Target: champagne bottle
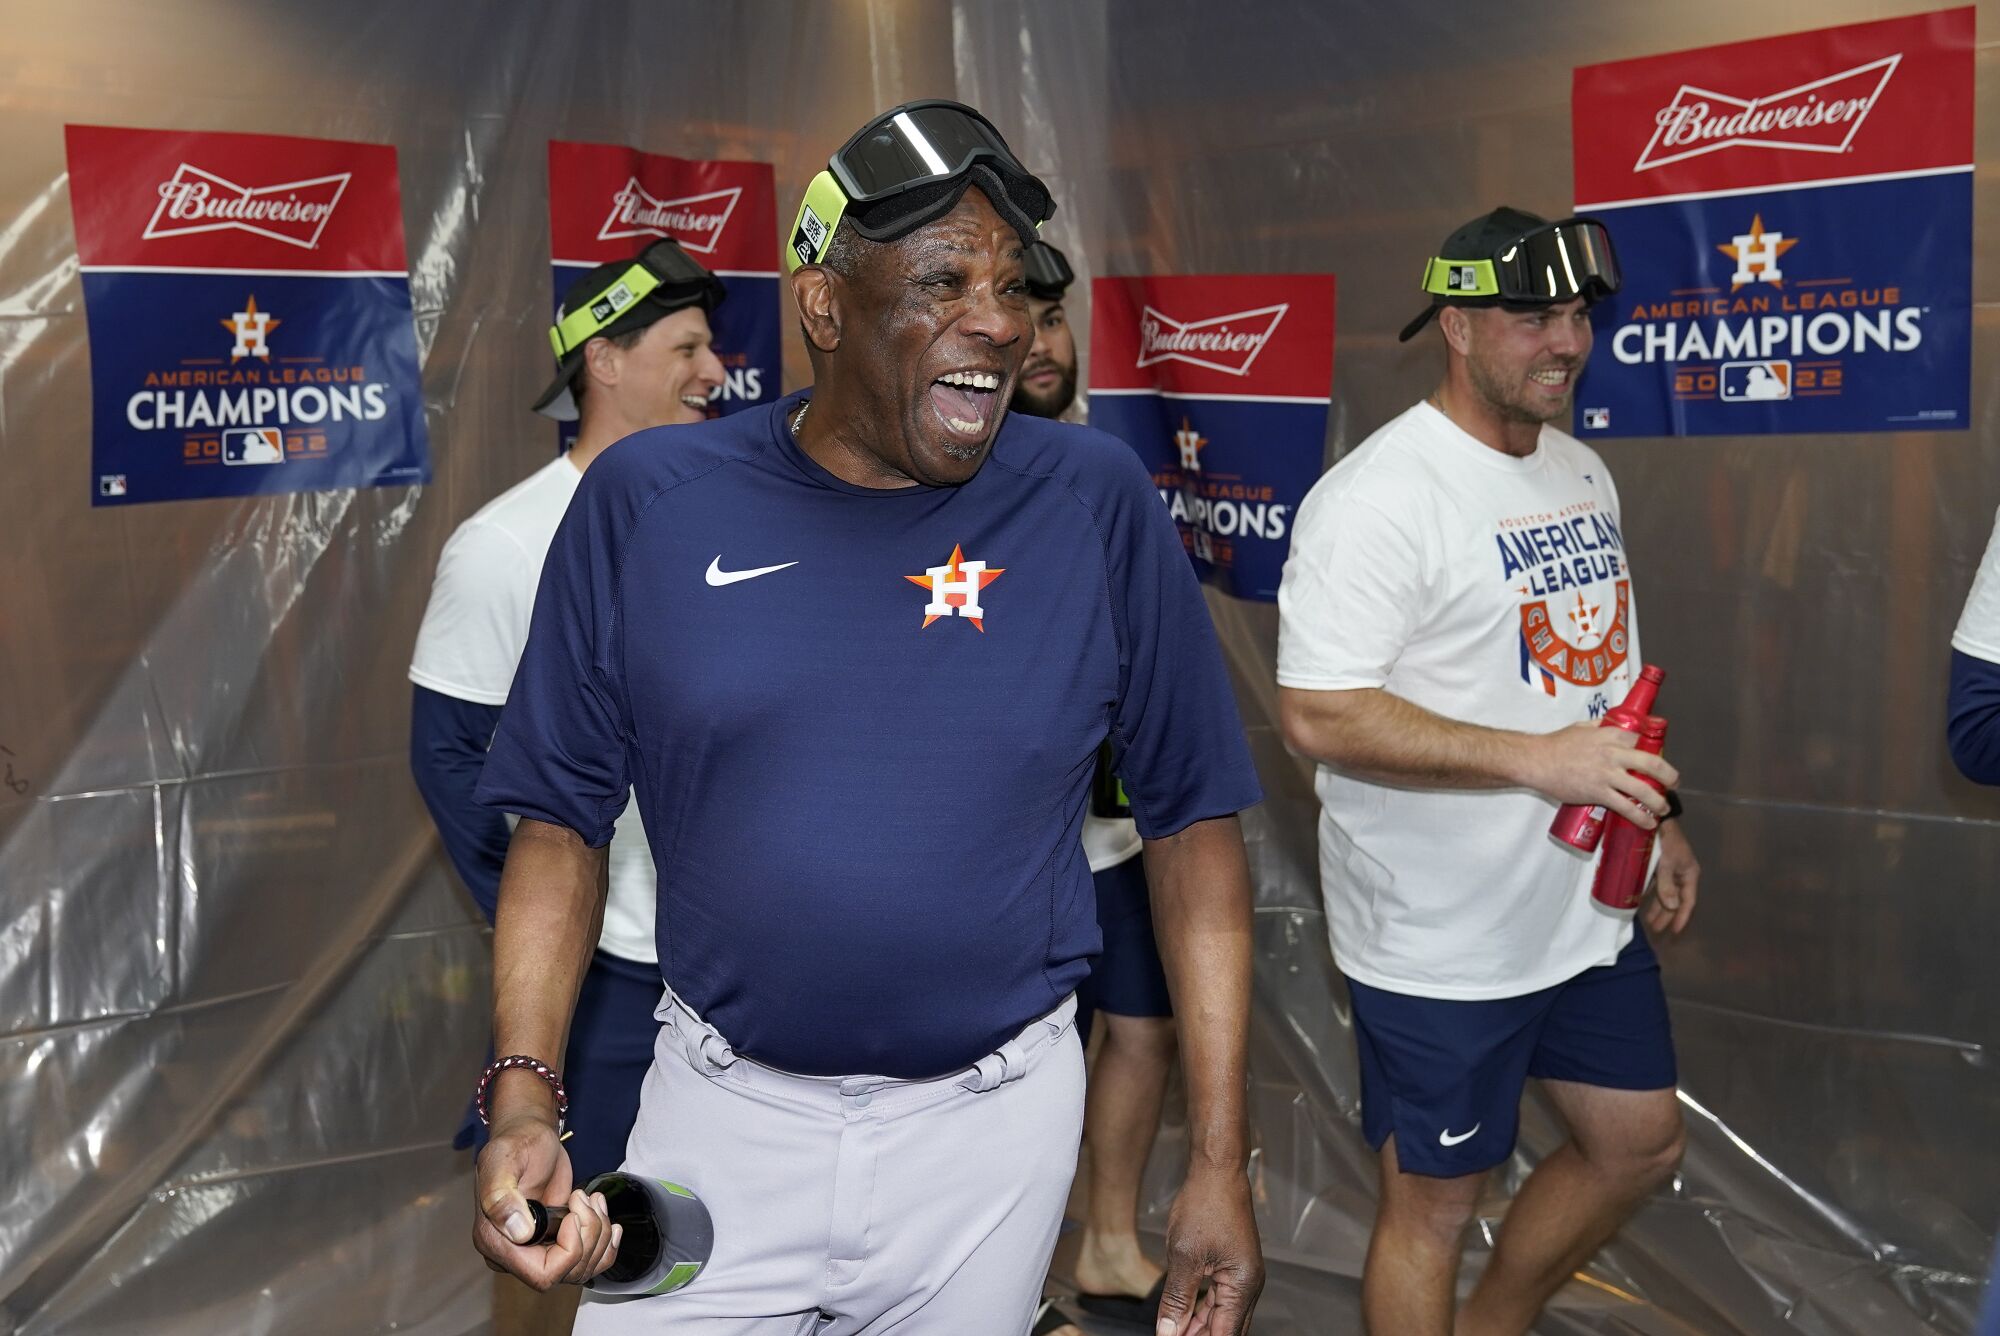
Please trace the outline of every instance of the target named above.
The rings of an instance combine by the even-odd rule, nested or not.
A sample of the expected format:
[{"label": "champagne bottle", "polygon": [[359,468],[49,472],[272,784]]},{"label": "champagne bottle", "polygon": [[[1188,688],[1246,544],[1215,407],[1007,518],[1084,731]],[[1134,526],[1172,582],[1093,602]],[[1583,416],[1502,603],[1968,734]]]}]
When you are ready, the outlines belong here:
[{"label": "champagne bottle", "polygon": [[[1658,828],[1641,830],[1621,817],[1612,817],[1590,893],[1596,900],[1610,908],[1624,910],[1636,908],[1642,900]],[[1657,756],[1663,752],[1668,722],[1664,718],[1650,717],[1644,721],[1637,749]],[[1642,776],[1645,783],[1663,792],[1663,786],[1649,776]]]},{"label": "champagne bottle", "polygon": [[[616,1255],[609,1268],[585,1284],[599,1293],[618,1295],[659,1295],[679,1290],[693,1281],[711,1256],[714,1236],[712,1219],[705,1205],[688,1188],[660,1179],[618,1171],[595,1176],[582,1190],[588,1195],[603,1194],[611,1223],[624,1227]],[[548,1206],[530,1199],[529,1209],[535,1232],[529,1244],[552,1244],[568,1211],[564,1206]]]},{"label": "champagne bottle", "polygon": [[[1584,853],[1596,852],[1604,832],[1606,809],[1600,805],[1566,804],[1560,807],[1550,827],[1551,837]],[[1664,679],[1664,670],[1650,664],[1643,666],[1639,678],[1622,703],[1608,712],[1601,721],[1601,726],[1618,728],[1636,735],[1640,733],[1644,721],[1650,714]]]}]

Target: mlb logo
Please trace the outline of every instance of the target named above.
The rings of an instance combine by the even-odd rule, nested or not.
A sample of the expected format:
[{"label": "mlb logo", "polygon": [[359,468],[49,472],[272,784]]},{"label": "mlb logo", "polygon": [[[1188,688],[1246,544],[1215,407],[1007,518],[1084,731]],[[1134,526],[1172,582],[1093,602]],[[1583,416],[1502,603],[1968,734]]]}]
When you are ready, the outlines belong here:
[{"label": "mlb logo", "polygon": [[100,476],[98,485],[100,497],[121,497],[126,495],[128,489],[127,474],[107,474]]},{"label": "mlb logo", "polygon": [[1720,369],[1720,399],[1727,402],[1780,401],[1792,398],[1792,364],[1788,359],[1734,362],[1724,363]]},{"label": "mlb logo", "polygon": [[230,429],[223,432],[222,457],[226,465],[265,465],[285,462],[283,436],[281,429],[259,427],[244,429]]},{"label": "mlb logo", "polygon": [[1599,407],[1597,408],[1584,408],[1583,413],[1583,425],[1586,430],[1601,430],[1610,428],[1610,412],[1608,408]]}]

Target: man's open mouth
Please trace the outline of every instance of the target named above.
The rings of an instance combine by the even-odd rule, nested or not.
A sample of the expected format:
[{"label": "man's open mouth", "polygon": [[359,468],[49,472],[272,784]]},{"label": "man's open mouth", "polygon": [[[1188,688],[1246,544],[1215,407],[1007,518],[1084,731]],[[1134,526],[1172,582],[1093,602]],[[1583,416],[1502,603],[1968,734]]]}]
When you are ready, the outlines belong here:
[{"label": "man's open mouth", "polygon": [[954,371],[938,378],[932,384],[929,392],[932,405],[940,419],[953,434],[968,440],[982,440],[993,418],[1002,377],[997,373],[981,371]]}]

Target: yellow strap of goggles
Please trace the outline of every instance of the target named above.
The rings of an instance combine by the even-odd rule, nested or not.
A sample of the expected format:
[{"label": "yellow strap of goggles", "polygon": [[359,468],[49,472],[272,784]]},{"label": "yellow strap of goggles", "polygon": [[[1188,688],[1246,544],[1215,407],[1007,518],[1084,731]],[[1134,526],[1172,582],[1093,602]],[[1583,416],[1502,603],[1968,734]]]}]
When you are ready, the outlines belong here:
[{"label": "yellow strap of goggles", "polygon": [[1457,260],[1434,257],[1428,260],[1422,283],[1423,290],[1434,295],[1485,297],[1499,296],[1500,290],[1492,260]]},{"label": "yellow strap of goggles", "polygon": [[557,362],[593,337],[661,285],[662,280],[643,264],[635,263],[610,283],[601,293],[586,304],[564,317],[549,330],[549,337]]},{"label": "yellow strap of goggles", "polygon": [[824,258],[850,201],[830,171],[822,171],[815,176],[804,195],[784,257],[788,274],[804,264],[816,264]]}]

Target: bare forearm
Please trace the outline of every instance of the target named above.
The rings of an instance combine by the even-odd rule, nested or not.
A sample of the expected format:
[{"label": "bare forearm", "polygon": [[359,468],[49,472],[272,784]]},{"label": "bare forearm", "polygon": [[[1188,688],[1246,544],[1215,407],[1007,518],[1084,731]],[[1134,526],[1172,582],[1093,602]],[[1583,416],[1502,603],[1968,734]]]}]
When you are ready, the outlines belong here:
[{"label": "bare forearm", "polygon": [[[605,849],[591,849],[575,831],[524,818],[513,835],[501,881],[494,941],[494,1041],[497,1054],[526,1054],[561,1069],[570,1018],[601,927],[607,866]],[[530,1075],[508,1071],[493,1095],[496,1118],[504,1103],[527,1101],[552,1104],[545,1085]]]},{"label": "bare forearm", "polygon": [[1182,1063],[1187,1085],[1191,1158],[1200,1167],[1241,1171],[1246,1151],[1245,1095],[1251,967],[1251,888],[1238,820],[1233,816],[1199,822],[1166,839],[1146,841],[1144,853],[1156,931],[1178,1022]]},{"label": "bare forearm", "polygon": [[1524,784],[1523,753],[1535,735],[1488,728],[1444,717],[1378,688],[1341,691],[1309,691],[1280,687],[1280,708],[1286,739],[1295,751],[1363,778],[1382,783],[1471,790],[1506,788]]}]

